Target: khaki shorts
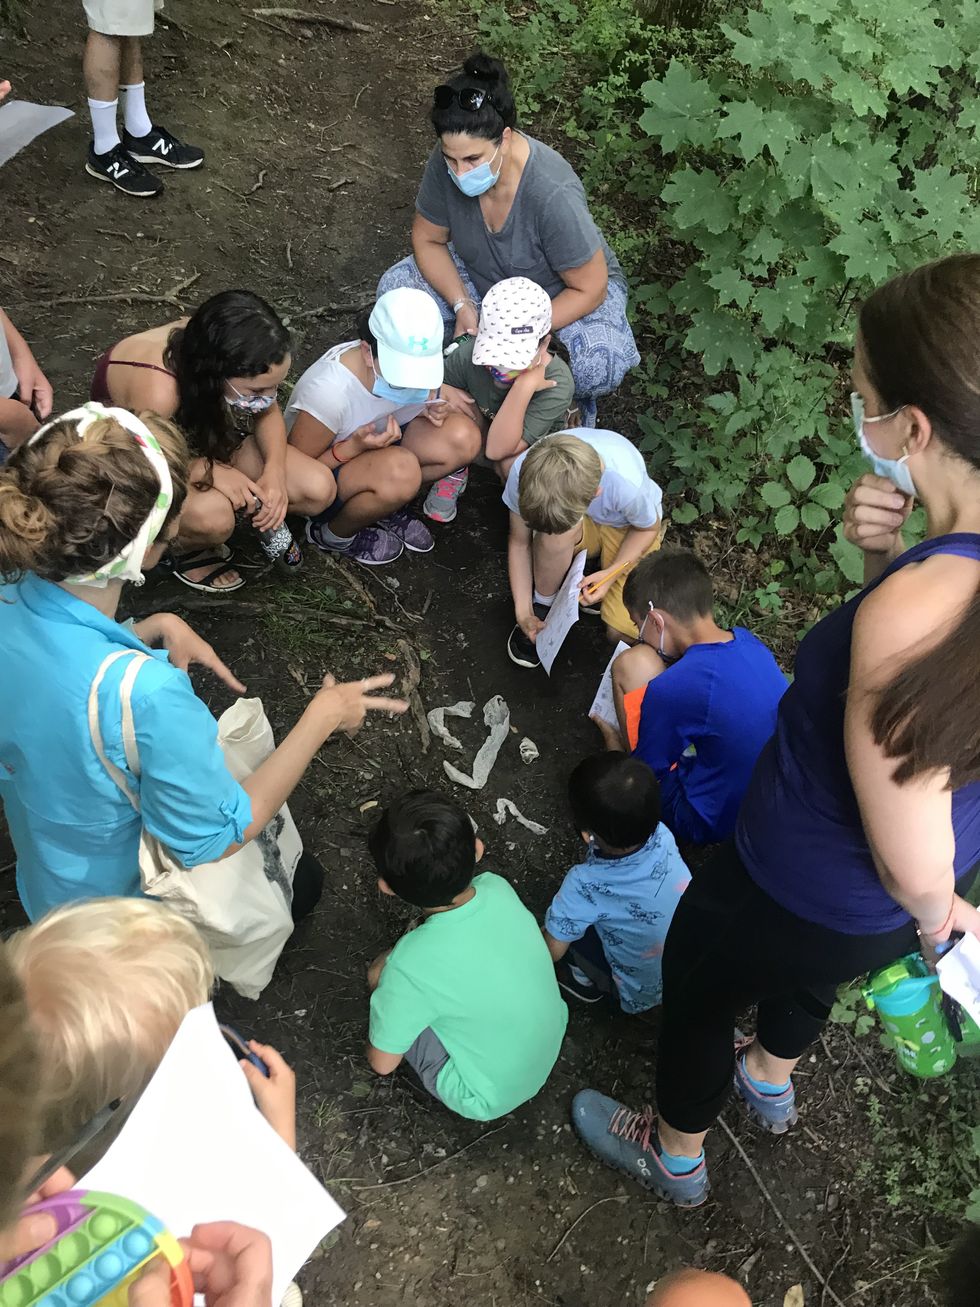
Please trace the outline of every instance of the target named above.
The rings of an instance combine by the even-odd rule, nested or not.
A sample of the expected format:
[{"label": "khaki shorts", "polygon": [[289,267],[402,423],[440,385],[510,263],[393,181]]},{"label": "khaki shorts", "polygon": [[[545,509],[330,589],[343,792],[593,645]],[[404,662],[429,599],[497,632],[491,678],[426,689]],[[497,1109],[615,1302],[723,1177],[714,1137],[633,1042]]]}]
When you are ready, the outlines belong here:
[{"label": "khaki shorts", "polygon": [[[599,556],[601,569],[605,569],[611,566],[627,534],[627,529],[598,524],[588,516],[583,519],[582,547],[586,549],[589,559]],[[601,602],[601,618],[608,626],[630,638],[636,639],[637,630],[626,609],[622,597],[629,568],[616,577]],[[660,548],[666,526],[663,522],[659,535],[646,551],[644,557]]]},{"label": "khaki shorts", "polygon": [[154,28],[154,14],[163,9],[164,0],[83,0],[88,25],[91,30],[104,35],[139,37],[152,35]]}]

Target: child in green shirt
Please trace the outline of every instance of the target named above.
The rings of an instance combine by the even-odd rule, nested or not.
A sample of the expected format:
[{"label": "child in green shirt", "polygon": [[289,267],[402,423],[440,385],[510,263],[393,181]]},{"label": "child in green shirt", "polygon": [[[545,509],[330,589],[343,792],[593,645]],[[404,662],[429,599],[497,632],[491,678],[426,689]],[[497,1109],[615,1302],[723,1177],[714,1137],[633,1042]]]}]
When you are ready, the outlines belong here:
[{"label": "child in green shirt", "polygon": [[[484,436],[486,457],[504,481],[514,459],[540,438],[579,423],[574,407],[574,381],[568,364],[549,350],[553,303],[546,291],[526,277],[511,277],[495,284],[482,301],[477,336],[460,336],[445,351],[444,384],[441,393],[456,409],[470,413]],[[454,519],[458,497],[465,487],[467,469],[461,469],[433,486],[426,501],[425,514],[437,522]]]},{"label": "child in green shirt", "polygon": [[559,992],[551,958],[534,918],[506,880],[492,873],[473,874],[484,851],[462,806],[435,791],[415,790],[405,793],[386,809],[368,841],[379,875],[379,889],[423,909],[425,920],[374,961],[367,976],[371,993],[368,1061],[377,1074],[389,1075],[405,1060],[431,1094],[460,1116],[489,1121],[514,1109],[539,1092],[558,1058],[568,1014]]}]

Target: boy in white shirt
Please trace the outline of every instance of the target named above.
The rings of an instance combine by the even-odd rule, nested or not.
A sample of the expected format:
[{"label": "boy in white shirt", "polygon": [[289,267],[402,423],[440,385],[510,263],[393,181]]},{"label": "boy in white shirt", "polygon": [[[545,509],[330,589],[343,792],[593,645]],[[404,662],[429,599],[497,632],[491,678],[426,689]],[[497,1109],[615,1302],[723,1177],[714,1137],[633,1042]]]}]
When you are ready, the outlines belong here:
[{"label": "boy in white shirt", "polygon": [[338,484],[337,498],[327,511],[307,523],[307,538],[319,548],[372,566],[392,562],[404,551],[427,552],[435,545],[429,529],[406,509],[421,488],[467,465],[479,452],[482,438],[474,420],[438,397],[443,378],[443,324],[436,301],[424,291],[401,287],[383,295],[359,325],[359,338],[331,348],[304,372],[293,391],[284,414],[290,443],[333,470]]},{"label": "boy in white shirt", "polygon": [[589,558],[599,556],[600,570],[584,576],[579,602],[587,609],[598,603],[611,640],[636,641],[637,629],[622,603],[622,590],[630,566],[659,547],[662,533],[662,490],[648,475],[642,455],[626,437],[608,430],[579,428],[575,434],[565,432],[544,438],[514,460],[502,496],[511,514],[508,550],[508,570],[517,623],[508,640],[508,655],[519,666],[534,667],[540,663],[534,643],[576,552],[585,547]]}]

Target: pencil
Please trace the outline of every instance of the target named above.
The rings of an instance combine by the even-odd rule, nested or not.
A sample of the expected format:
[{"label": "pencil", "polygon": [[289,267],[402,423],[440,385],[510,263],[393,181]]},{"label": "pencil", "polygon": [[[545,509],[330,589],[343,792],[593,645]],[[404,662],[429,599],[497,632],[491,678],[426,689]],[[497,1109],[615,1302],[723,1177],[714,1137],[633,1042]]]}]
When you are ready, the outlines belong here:
[{"label": "pencil", "polygon": [[[604,584],[617,576],[627,568],[633,565],[634,560],[628,560],[616,568],[610,575],[605,578],[605,581],[598,584]],[[589,592],[597,588],[599,585],[592,585],[586,588],[585,592],[587,599],[589,596]]]},{"label": "pencil", "polygon": [[81,1129],[73,1141],[58,1153],[48,1158],[29,1180],[26,1191],[28,1195],[34,1193],[62,1167],[67,1165],[77,1154],[103,1130],[122,1103],[122,1098],[116,1098],[93,1116]]}]

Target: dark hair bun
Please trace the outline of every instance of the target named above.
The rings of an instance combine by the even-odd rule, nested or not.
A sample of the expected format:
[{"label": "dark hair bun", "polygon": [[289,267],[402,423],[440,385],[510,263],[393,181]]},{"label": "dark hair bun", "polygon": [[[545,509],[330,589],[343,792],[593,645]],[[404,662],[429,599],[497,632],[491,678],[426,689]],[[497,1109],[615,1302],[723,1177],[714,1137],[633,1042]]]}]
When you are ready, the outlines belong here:
[{"label": "dark hair bun", "polygon": [[482,51],[478,51],[466,59],[463,64],[463,72],[473,80],[486,84],[491,91],[494,87],[505,87],[509,85],[509,78],[506,70],[502,62],[486,54]]}]

